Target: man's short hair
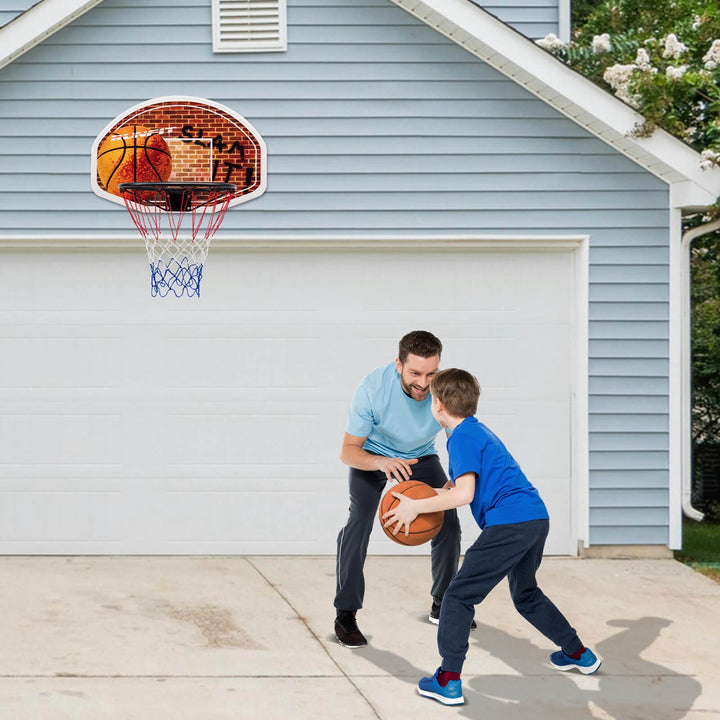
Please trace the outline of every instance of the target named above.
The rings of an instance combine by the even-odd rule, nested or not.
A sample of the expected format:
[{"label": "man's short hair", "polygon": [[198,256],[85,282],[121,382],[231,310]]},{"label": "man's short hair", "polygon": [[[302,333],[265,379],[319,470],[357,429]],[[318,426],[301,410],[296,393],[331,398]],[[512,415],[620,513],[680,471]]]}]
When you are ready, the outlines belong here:
[{"label": "man's short hair", "polygon": [[406,361],[409,353],[424,358],[434,357],[435,355],[440,356],[442,351],[442,343],[437,337],[428,331],[416,330],[408,333],[402,337],[399,343],[399,347],[398,358],[403,365]]},{"label": "man's short hair", "polygon": [[455,368],[450,368],[441,371],[431,379],[430,390],[433,397],[437,398],[443,405],[447,413],[453,417],[462,418],[476,415],[478,402],[481,391],[480,386],[476,378],[467,371]]}]

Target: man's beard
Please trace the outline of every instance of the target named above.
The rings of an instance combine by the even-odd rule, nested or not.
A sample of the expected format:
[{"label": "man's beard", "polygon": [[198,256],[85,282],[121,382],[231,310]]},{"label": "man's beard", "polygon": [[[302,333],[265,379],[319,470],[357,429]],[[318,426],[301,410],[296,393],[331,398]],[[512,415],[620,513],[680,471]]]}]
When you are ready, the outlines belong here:
[{"label": "man's beard", "polygon": [[[403,380],[401,375],[401,384],[402,388],[406,395],[412,399],[417,401],[421,401],[426,399],[429,393],[429,388],[427,388],[423,391],[418,390],[417,388],[407,383]],[[417,397],[417,395],[421,395],[421,397]]]}]

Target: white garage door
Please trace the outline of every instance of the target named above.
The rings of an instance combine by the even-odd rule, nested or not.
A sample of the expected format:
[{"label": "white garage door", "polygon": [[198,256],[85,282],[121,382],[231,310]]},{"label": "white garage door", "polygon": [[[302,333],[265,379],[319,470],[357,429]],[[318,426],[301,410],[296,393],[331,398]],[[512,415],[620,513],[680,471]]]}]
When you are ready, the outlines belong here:
[{"label": "white garage door", "polygon": [[[0,553],[331,554],[347,511],[346,468],[337,460],[350,396],[364,373],[395,358],[399,336],[412,329],[431,329],[445,342],[442,365],[468,368],[484,386],[478,415],[503,438],[543,495],[551,510],[550,554],[572,554],[571,405],[574,251],[432,250],[225,250],[215,247],[207,261],[201,299],[150,298],[147,266],[142,251],[4,253],[2,260],[2,332]],[[370,553],[398,553],[377,527],[371,542]],[[466,547],[478,534],[467,509],[461,509]]]}]

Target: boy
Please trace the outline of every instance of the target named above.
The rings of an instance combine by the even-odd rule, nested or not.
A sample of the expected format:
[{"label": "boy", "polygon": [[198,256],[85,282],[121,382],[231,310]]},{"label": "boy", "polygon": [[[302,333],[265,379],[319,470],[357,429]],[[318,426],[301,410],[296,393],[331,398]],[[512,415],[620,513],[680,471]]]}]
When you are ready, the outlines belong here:
[{"label": "boy", "polygon": [[500,440],[475,418],[480,391],[476,378],[464,370],[448,369],[438,373],[431,381],[432,414],[441,426],[451,432],[447,442],[450,477],[455,486],[430,498],[415,501],[393,492],[401,503],[383,516],[386,526],[395,524],[395,534],[404,527],[407,535],[411,522],[421,513],[445,510],[469,504],[474,518],[482,530],[479,538],[467,552],[462,565],[445,594],[441,608],[437,642],[443,662],[434,675],[419,680],[418,693],[449,705],[464,703],[460,675],[468,648],[468,639],[475,608],[504,577],[508,577],[511,596],[518,612],[561,649],[550,656],[552,666],[563,671],[576,668],[586,675],[597,671],[602,661],[584,646],[564,616],[537,586],[536,577],[549,527],[548,513],[542,500]]}]

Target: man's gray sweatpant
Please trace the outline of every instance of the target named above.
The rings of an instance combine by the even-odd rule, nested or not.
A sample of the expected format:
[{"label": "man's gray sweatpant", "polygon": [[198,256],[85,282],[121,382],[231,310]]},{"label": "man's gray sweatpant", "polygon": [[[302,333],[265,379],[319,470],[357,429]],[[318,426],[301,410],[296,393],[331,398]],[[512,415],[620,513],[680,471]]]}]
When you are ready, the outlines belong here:
[{"label": "man's gray sweatpant", "polygon": [[[378,507],[387,479],[383,471],[366,471],[349,468],[349,486],[350,504],[347,524],[340,532],[337,539],[336,578],[336,593],[334,604],[337,609],[355,611],[363,606],[365,586],[363,569],[370,535],[377,517]],[[446,511],[443,526],[438,534],[431,542],[432,596],[435,603],[440,603],[448,586],[457,571],[460,554],[460,524],[455,509]],[[435,488],[443,487],[448,480],[437,455],[429,455],[420,458],[418,463],[413,465],[411,479],[424,482]]]}]

